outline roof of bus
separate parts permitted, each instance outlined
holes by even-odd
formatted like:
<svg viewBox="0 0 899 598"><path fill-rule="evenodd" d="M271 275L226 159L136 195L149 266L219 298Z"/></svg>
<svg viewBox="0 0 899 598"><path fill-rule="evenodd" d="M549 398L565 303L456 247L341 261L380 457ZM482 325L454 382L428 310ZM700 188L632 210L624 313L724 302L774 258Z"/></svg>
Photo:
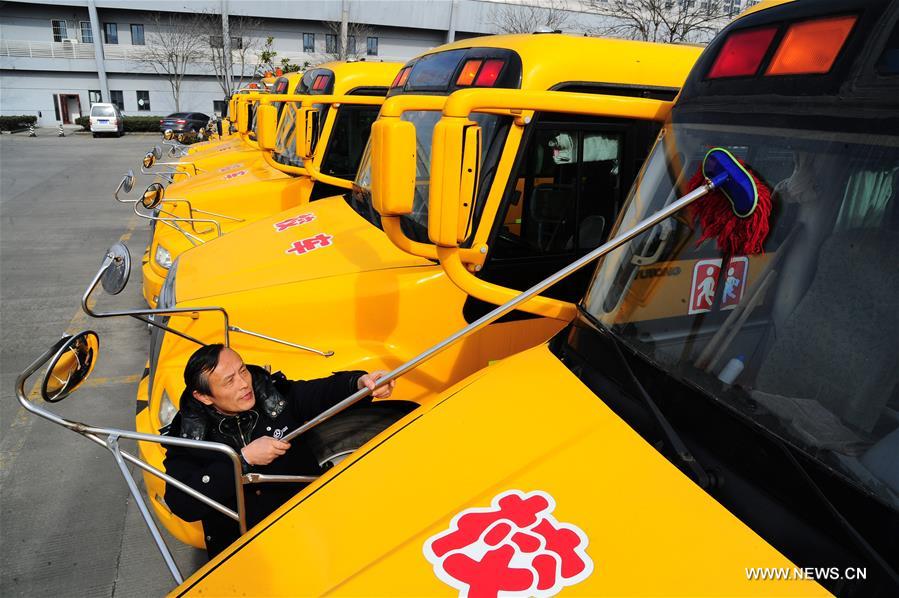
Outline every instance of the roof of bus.
<svg viewBox="0 0 899 598"><path fill-rule="evenodd" d="M521 90L548 90L563 82L589 82L652 86L677 88L681 86L689 70L703 49L695 46L663 44L628 40L555 34L515 34L471 38L440 46L422 55L449 50L479 47L491 47L512 50L520 56L522 63ZM610 56L614 60L603 60L602 56Z"/></svg>
<svg viewBox="0 0 899 598"><path fill-rule="evenodd" d="M311 67L306 72L321 68L333 71L335 79L333 93L337 95L342 95L356 88L365 87L389 87L398 72L404 64L399 62L331 61Z"/></svg>
<svg viewBox="0 0 899 598"><path fill-rule="evenodd" d="M744 16L783 4L795 1L796 0L762 0L761 2L748 8L739 14L737 18L738 19Z"/></svg>

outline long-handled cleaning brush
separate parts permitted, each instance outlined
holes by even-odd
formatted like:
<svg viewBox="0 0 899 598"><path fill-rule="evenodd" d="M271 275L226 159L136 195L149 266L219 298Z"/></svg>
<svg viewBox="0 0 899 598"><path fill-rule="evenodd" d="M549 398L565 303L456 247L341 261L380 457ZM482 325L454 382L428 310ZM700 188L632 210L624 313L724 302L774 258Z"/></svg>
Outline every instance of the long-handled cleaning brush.
<svg viewBox="0 0 899 598"><path fill-rule="evenodd" d="M745 189L746 196L756 198L752 204L738 205L725 186L715 187L703 201L691 205L692 217L702 231L697 245L708 239L715 238L719 249L724 255L745 255L761 253L769 231L769 220L772 208L771 190L756 175L724 148L713 148L706 155L701 166L687 184L687 191L698 188L716 175L722 164L728 164L731 169L740 168L746 176L736 178ZM722 152L730 158L726 161L717 159L721 157L717 152Z"/></svg>

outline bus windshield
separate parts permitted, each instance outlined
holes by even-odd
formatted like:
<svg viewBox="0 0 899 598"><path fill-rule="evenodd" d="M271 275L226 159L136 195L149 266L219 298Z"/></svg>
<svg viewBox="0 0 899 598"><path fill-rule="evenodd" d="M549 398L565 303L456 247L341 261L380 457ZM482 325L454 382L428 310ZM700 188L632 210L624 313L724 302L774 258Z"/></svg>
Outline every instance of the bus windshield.
<svg viewBox="0 0 899 598"><path fill-rule="evenodd" d="M804 452L895 509L899 509L899 476L894 462L899 441L899 308L899 134L881 129L879 135L834 130L829 118L803 120L803 128L787 128L784 118L768 124L763 116L729 115L711 122L696 113L681 117L676 109L635 185L617 230L626 230L690 190L686 186L710 147L725 147L751 168L772 191L771 230L761 255L722 255L713 239L699 244L700 232L687 213L671 218L605 256L598 266L582 307L595 322L662 370L733 409ZM702 198L692 207L702 210Z"/></svg>
<svg viewBox="0 0 899 598"><path fill-rule="evenodd" d="M297 103L290 102L285 104L281 110L281 115L277 132L275 147L272 156L275 161L281 164L297 167L303 167L303 161L297 152L296 133Z"/></svg>
<svg viewBox="0 0 899 598"><path fill-rule="evenodd" d="M412 213L401 218L401 224L404 234L414 241L428 243L428 207L430 172L430 159L433 131L442 114L437 111L411 111L403 114L402 119L413 123L416 129L417 160L416 171L416 183ZM488 156L497 156L498 152L491 151L495 144L504 142L504 136L500 134L504 129L505 117L489 114L476 113L471 115L471 119L479 124L482 130L481 169L482 175L480 201L485 197L484 188L489 186L486 176L492 176L493 164L488 164ZM370 190L371 168L370 141L364 151L353 192L348 200L355 210L368 220L380 228L380 217L372 206Z"/></svg>

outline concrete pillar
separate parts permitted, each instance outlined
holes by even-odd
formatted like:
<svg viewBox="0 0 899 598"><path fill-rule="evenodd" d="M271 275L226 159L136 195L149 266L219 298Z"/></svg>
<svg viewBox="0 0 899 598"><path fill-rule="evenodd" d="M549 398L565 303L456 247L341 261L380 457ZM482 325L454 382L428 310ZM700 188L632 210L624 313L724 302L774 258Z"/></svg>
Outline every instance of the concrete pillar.
<svg viewBox="0 0 899 598"><path fill-rule="evenodd" d="M347 0L342 0L341 5L341 14L340 37L339 55L341 60L346 60L348 56L348 17L349 13L348 2Z"/></svg>
<svg viewBox="0 0 899 598"><path fill-rule="evenodd" d="M103 38L95 2L94 0L88 0L87 4L91 26L95 56L96 66L98 74L101 92L101 102L111 102L105 67L105 59L103 49ZM88 106L88 114L90 110Z"/></svg>
<svg viewBox="0 0 899 598"><path fill-rule="evenodd" d="M228 0L221 0L222 38L223 36L223 64L225 75L225 96L230 98L232 91L233 74L232 71L229 21Z"/></svg>
<svg viewBox="0 0 899 598"><path fill-rule="evenodd" d="M451 43L455 41L456 25L456 14L457 0L451 0L450 5L450 17L448 26L447 30L446 43Z"/></svg>

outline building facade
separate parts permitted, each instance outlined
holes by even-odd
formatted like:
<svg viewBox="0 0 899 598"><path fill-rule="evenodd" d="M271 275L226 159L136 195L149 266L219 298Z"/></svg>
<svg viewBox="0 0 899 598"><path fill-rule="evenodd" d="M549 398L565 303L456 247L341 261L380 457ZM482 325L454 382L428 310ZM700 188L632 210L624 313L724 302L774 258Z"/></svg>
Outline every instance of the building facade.
<svg viewBox="0 0 899 598"><path fill-rule="evenodd" d="M291 64L317 64L338 53L342 42L351 55L369 60L406 61L425 50L456 39L497 32L495 12L503 3L475 0L296 0L291 2L238 0L169 0L165 2L138 0L34 0L4 2L0 20L0 112L4 115L36 115L41 126L75 122L76 117L88 114L92 102L116 102L126 115L165 115L176 111L175 99L167 77L159 74L141 55L168 33L159 12L168 24L189 21L196 15L228 15L232 56L247 44L243 81L256 70L259 53L269 37L278 62L285 57ZM178 109L212 114L224 108L224 86L215 75L214 60L206 56L191 60L181 87ZM595 25L595 16L571 10L569 21L583 32ZM234 86L241 78L241 66L233 64Z"/></svg>

